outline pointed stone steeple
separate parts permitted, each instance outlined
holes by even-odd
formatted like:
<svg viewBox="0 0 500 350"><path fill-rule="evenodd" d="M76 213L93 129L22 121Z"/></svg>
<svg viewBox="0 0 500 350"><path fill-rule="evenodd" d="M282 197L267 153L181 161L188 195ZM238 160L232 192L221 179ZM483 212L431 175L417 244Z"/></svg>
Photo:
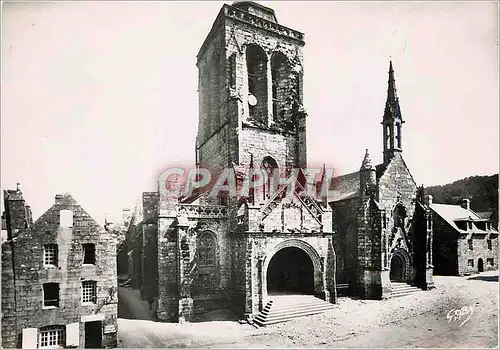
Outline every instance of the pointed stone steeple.
<svg viewBox="0 0 500 350"><path fill-rule="evenodd" d="M371 158L369 154L369 150L367 148L365 154L360 170L369 170L374 169L374 167L372 163Z"/></svg>
<svg viewBox="0 0 500 350"><path fill-rule="evenodd" d="M389 70L389 76L386 102L382 124L383 125L384 145L384 163L386 163L393 157L396 152L402 152L402 125L404 122L402 118L401 110L398 98L392 61L390 61Z"/></svg>
<svg viewBox="0 0 500 350"><path fill-rule="evenodd" d="M373 165L369 154L369 150L367 148L364 156L360 170L360 185L362 190L362 194L370 195L374 193L375 185L376 187L376 169Z"/></svg>

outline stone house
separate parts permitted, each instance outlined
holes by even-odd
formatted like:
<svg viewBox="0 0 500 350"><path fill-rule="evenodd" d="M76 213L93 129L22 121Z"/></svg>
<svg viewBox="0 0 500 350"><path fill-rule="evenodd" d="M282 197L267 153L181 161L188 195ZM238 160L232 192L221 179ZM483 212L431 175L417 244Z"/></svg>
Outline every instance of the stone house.
<svg viewBox="0 0 500 350"><path fill-rule="evenodd" d="M433 213L434 241L433 253L434 257L435 273L441 275L463 275L498 269L498 231L488 218L483 218L471 209L469 199L463 199L461 205L452 205L432 203L430 207Z"/></svg>
<svg viewBox="0 0 500 350"><path fill-rule="evenodd" d="M335 196L329 201L332 208L335 236L335 250L337 254L337 285L348 294L377 299L390 297L393 283L402 282L424 289L433 288L432 241L432 231L430 210L422 188L418 188L402 156L402 138L403 122L399 99L397 94L393 66L390 62L387 96L382 122L383 134L383 163L373 166L367 149L359 171L334 178Z"/></svg>
<svg viewBox="0 0 500 350"><path fill-rule="evenodd" d="M91 348L108 347L117 347L117 307L116 244L113 237L97 224L69 194L55 196L55 204L34 222L31 218L31 212L25 203L22 192L18 189L4 191L4 197L8 239L2 245L2 347L13 348L80 347Z"/></svg>

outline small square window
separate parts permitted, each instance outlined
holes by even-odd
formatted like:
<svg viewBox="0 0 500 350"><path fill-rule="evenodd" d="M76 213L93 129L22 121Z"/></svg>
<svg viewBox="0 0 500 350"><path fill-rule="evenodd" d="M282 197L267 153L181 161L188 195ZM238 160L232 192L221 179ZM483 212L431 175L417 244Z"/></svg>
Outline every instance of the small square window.
<svg viewBox="0 0 500 350"><path fill-rule="evenodd" d="M83 244L83 252L84 256L83 260L83 264L90 264L95 265L96 261L95 248L95 244L89 243L87 244Z"/></svg>
<svg viewBox="0 0 500 350"><path fill-rule="evenodd" d="M44 247L43 258L43 262L45 266L58 266L58 245L56 244L45 244Z"/></svg>
<svg viewBox="0 0 500 350"><path fill-rule="evenodd" d="M487 265L492 266L494 266L494 259L492 258L487 258Z"/></svg>
<svg viewBox="0 0 500 350"><path fill-rule="evenodd" d="M43 306L46 307L59 307L59 284L57 283L46 283L44 284L43 285Z"/></svg>
<svg viewBox="0 0 500 350"><path fill-rule="evenodd" d="M82 283L82 302L85 303L90 303L95 304L97 300L97 288L96 281L85 281L83 282Z"/></svg>
<svg viewBox="0 0 500 350"><path fill-rule="evenodd" d="M469 259L468 262L468 267L474 267L474 260L473 259Z"/></svg>

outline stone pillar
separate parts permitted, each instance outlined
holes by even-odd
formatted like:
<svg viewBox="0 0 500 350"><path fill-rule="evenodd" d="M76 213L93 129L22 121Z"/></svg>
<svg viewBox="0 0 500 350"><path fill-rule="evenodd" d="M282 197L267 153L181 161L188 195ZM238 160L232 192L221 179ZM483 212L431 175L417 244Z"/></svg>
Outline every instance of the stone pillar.
<svg viewBox="0 0 500 350"><path fill-rule="evenodd" d="M323 208L323 212L321 217L322 221L322 228L324 233L333 233L333 220L332 216L333 216L332 210L328 204L327 203L326 208Z"/></svg>
<svg viewBox="0 0 500 350"><path fill-rule="evenodd" d="M191 296L191 274L193 257L190 251L190 239L187 224L187 219L186 222L179 223L178 232L179 230L178 239L178 244L177 248L179 253L179 258L178 279L180 287L179 300L179 313L178 317L180 323L190 322L192 320L193 310L193 300Z"/></svg>
<svg viewBox="0 0 500 350"><path fill-rule="evenodd" d="M167 191L166 183L167 179L164 173L159 178L159 192L160 196L158 212L158 231L157 248L158 270L158 294L157 317L159 321L168 322L179 322L179 291L178 268L178 227L176 226L177 218L177 208L178 198Z"/></svg>
<svg viewBox="0 0 500 350"><path fill-rule="evenodd" d="M266 70L267 80L267 125L270 127L275 121L277 117L273 115L273 109L272 88L272 73L271 56L267 54L267 66Z"/></svg>
<svg viewBox="0 0 500 350"><path fill-rule="evenodd" d="M259 256L258 260L259 292L259 302L258 309L259 311L263 310L264 307L266 302L267 290L266 275L266 271L264 271L265 260L265 256Z"/></svg>
<svg viewBox="0 0 500 350"><path fill-rule="evenodd" d="M178 258L177 253L178 243L178 234L177 229L174 225L174 218L160 218L158 230L158 296L157 317L159 321L170 322L179 322L179 290L177 266Z"/></svg>
<svg viewBox="0 0 500 350"><path fill-rule="evenodd" d="M333 234L328 236L327 263L327 288L329 292L329 299L328 301L332 303L336 303L337 299L336 275L336 255L333 243Z"/></svg>
<svg viewBox="0 0 500 350"><path fill-rule="evenodd" d="M255 274L255 265L253 262L253 258L255 249L254 245L254 241L252 237L247 237L245 260L245 317L249 322L253 322L253 317L257 311L255 306L256 304L254 298L255 284L256 282L254 278Z"/></svg>
<svg viewBox="0 0 500 350"><path fill-rule="evenodd" d="M432 213L429 207L426 214L427 224L427 233L428 247L426 252L427 256L426 273L426 289L431 289L435 288L433 277L433 262L432 258L433 240L433 232L432 217ZM432 196L431 199L432 201Z"/></svg>

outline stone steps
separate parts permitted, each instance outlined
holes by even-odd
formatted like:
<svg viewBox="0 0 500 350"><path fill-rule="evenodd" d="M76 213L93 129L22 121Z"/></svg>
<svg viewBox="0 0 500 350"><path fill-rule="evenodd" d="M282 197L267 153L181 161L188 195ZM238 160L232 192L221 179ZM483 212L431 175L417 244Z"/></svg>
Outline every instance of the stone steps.
<svg viewBox="0 0 500 350"><path fill-rule="evenodd" d="M392 291L391 293L391 297L400 297L405 296L419 291L423 291L420 288L413 286L403 282L391 282Z"/></svg>
<svg viewBox="0 0 500 350"><path fill-rule="evenodd" d="M261 312L253 321L260 326L264 326L277 323L289 321L298 317L307 316L324 312L335 308L336 306L313 296L301 296L279 296L274 298L269 301Z"/></svg>

